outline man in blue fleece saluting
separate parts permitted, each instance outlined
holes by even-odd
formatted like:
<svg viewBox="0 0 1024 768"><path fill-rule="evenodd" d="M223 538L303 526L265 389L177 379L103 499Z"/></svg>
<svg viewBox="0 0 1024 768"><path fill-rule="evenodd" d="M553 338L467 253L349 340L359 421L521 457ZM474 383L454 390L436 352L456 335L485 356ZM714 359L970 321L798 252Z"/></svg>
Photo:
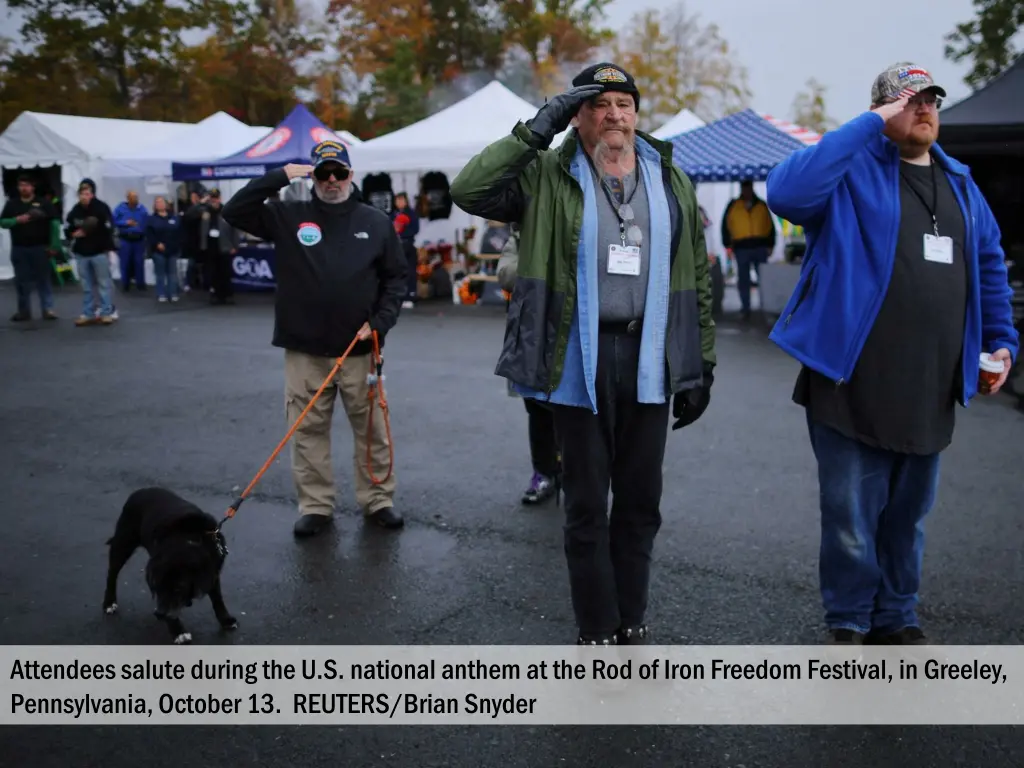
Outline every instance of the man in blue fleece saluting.
<svg viewBox="0 0 1024 768"><path fill-rule="evenodd" d="M831 644L924 644L916 611L923 559L923 520L936 502L940 454L952 441L957 402L965 407L979 391L979 369L982 355L1002 365L1003 371L989 393L998 392L1018 352L1018 335L1012 325L1011 297L999 228L968 168L945 154L937 144L942 90L921 66L899 62L877 76L871 92L871 109L823 137L817 145L793 154L767 176L767 201L773 212L806 229L808 246L798 284L770 337L803 364L793 400L805 408L819 475L821 520L820 585Z"/></svg>

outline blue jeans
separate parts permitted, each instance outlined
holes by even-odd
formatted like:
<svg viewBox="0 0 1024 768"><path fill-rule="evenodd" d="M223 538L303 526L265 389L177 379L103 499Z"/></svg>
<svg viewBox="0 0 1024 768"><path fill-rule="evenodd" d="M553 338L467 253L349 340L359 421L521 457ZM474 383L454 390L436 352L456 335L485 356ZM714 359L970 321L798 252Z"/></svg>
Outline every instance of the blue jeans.
<svg viewBox="0 0 1024 768"><path fill-rule="evenodd" d="M154 250L152 256L154 265L156 289L159 298L172 298L177 296L179 291L177 265L178 255L174 253L169 254Z"/></svg>
<svg viewBox="0 0 1024 768"><path fill-rule="evenodd" d="M766 262L770 254L769 249L762 247L757 248L748 248L734 249L737 266L737 286L743 313L749 313L751 308L751 287L750 270L753 265L759 281L760 273L760 266Z"/></svg>
<svg viewBox="0 0 1024 768"><path fill-rule="evenodd" d="M45 247L11 246L11 260L14 271L16 288L18 313L27 316L31 315L31 298L33 290L39 293L41 312L45 313L53 309L53 297L50 279L50 263Z"/></svg>
<svg viewBox="0 0 1024 768"><path fill-rule="evenodd" d="M86 256L76 254L79 277L83 288L83 304L82 315L91 319L95 316L96 308L95 293L99 296L99 307L100 315L106 317L113 314L112 296L113 286L108 253L103 253L98 255Z"/></svg>
<svg viewBox="0 0 1024 768"><path fill-rule="evenodd" d="M122 238L119 244L119 258L122 288L127 291L130 286L130 278L134 273L135 283L139 289L146 289L144 268L145 264L146 244L145 240L126 240Z"/></svg>
<svg viewBox="0 0 1024 768"><path fill-rule="evenodd" d="M810 441L817 460L820 491L821 531L819 575L826 625L831 629L847 628L865 634L872 629L887 634L919 623L916 614L924 550L924 520L935 502L939 478L939 454L924 456L901 454L873 448L809 420Z"/></svg>

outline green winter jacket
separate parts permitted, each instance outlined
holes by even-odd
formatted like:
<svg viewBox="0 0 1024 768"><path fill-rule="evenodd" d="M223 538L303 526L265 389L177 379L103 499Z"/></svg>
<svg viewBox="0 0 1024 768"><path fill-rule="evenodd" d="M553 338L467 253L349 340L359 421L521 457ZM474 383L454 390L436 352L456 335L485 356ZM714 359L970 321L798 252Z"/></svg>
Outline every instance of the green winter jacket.
<svg viewBox="0 0 1024 768"><path fill-rule="evenodd" d="M577 135L574 130L558 149L539 150L530 144L536 140L531 130L520 121L510 135L491 144L469 162L451 183L452 202L473 216L519 224L518 261L503 346L495 373L524 387L549 394L557 388L562 378L569 334L576 309L577 285L576 256L583 216L583 191L568 169L577 149ZM672 146L637 131L662 157L662 173L671 212L672 237L669 308L666 348L666 396L701 385L704 372L715 367L715 326L712 316L712 298L703 224L692 182L672 162Z"/></svg>

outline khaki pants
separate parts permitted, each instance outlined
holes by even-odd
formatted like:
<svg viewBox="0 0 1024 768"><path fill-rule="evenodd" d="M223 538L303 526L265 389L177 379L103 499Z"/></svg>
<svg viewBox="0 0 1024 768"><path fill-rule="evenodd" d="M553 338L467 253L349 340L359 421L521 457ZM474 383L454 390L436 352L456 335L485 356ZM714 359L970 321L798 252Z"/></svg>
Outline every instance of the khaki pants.
<svg viewBox="0 0 1024 768"><path fill-rule="evenodd" d="M397 479L394 472L380 485L373 485L367 465L367 441L371 446L373 474L378 480L388 475L389 447L384 417L378 403L374 405L372 435L368 435L370 408L367 379L372 367L372 355L347 358L331 383L327 386L294 434L292 440L292 470L301 514L331 514L334 510L336 494L331 455L331 430L338 393L349 420L354 440L354 473L357 503L367 515L392 506ZM289 426L296 421L336 363L336 358L317 357L285 350L285 409Z"/></svg>

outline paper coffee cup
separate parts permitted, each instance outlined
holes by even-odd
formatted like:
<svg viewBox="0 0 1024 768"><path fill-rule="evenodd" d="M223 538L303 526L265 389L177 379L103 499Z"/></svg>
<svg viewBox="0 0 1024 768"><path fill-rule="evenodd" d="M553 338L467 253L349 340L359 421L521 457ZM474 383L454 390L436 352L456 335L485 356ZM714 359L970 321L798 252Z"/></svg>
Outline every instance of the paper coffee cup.
<svg viewBox="0 0 1024 768"><path fill-rule="evenodd" d="M979 361L980 370L979 373L979 386L982 392L987 392L997 383L1004 370L1004 364L1002 360L993 359L989 353L981 353Z"/></svg>

